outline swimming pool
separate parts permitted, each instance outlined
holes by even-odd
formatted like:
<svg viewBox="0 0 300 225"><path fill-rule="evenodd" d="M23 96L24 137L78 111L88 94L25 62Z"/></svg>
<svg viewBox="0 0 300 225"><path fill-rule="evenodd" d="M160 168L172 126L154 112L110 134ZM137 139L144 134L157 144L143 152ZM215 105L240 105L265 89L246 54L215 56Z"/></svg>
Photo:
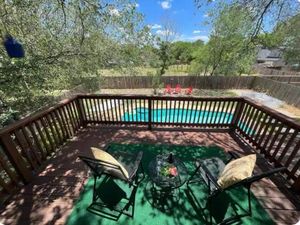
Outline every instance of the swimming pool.
<svg viewBox="0 0 300 225"><path fill-rule="evenodd" d="M166 109L163 108L159 109L152 109L152 122L163 123L180 123L201 124L231 124L233 117L233 113L200 110L182 109ZM134 109L132 113L126 112L122 117L122 121L141 122L148 122L148 118L149 114L148 108L139 107ZM242 122L238 120L238 126L247 134L252 135L255 133Z"/></svg>
<svg viewBox="0 0 300 225"><path fill-rule="evenodd" d="M177 108L170 109L166 109L162 108L160 109L153 109L151 113L152 113L152 122L165 123L189 123L194 124L192 123L203 124L216 124L220 123L225 124L230 124L234 116L231 113L200 110L184 109L175 109ZM122 121L129 121L148 122L148 114L149 112L147 108L135 108L132 113L127 112L123 114Z"/></svg>

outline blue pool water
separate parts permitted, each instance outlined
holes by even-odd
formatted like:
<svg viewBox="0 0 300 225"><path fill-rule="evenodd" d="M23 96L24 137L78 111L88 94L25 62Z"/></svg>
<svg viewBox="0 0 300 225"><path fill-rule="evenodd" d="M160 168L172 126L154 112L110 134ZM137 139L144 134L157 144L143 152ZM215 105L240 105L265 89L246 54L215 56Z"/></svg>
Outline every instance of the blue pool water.
<svg viewBox="0 0 300 225"><path fill-rule="evenodd" d="M233 117L232 113L223 112L207 111L201 110L179 109L161 109L156 109L152 110L152 122L165 123L189 123L194 124L192 123L199 124L219 124L217 123L226 124L231 124ZM137 108L131 113L127 112L122 116L122 121L148 122L148 114L149 112L147 108ZM239 121L238 126L246 133L250 135L254 134L253 130L246 126L243 122Z"/></svg>
<svg viewBox="0 0 300 225"><path fill-rule="evenodd" d="M219 123L226 124L230 124L233 118L233 116L231 113L223 112L206 111L202 110L178 109L165 109L156 109L152 110L152 122L181 123L187 123L210 124L214 124ZM126 112L121 119L124 121L129 121L148 122L148 108L137 108L131 113Z"/></svg>

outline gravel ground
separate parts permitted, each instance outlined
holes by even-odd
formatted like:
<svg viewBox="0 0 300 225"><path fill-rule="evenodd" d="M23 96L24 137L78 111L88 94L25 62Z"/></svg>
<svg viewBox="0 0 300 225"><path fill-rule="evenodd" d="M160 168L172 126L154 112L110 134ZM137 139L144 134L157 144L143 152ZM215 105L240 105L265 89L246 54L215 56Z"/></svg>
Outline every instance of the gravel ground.
<svg viewBox="0 0 300 225"><path fill-rule="evenodd" d="M240 96L244 96L252 99L275 110L294 119L298 121L300 121L300 109L296 107L286 104L285 102L278 99L270 96L264 93L258 92L251 90L232 90L236 95Z"/></svg>
<svg viewBox="0 0 300 225"><path fill-rule="evenodd" d="M250 90L236 90L232 91L234 92L238 95L243 97L247 97L252 99L258 102L271 108L280 108L284 103L284 102L278 99L272 97L264 93L254 91Z"/></svg>

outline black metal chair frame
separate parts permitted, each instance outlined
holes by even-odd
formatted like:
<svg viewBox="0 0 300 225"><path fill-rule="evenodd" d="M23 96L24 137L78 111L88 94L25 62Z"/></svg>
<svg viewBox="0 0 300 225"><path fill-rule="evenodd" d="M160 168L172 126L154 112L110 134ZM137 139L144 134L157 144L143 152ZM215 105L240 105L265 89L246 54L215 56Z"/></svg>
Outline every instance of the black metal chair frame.
<svg viewBox="0 0 300 225"><path fill-rule="evenodd" d="M199 179L195 179L193 178L199 174L201 167L204 173L200 173L201 177L205 176L206 180L202 179L208 188L208 195L206 204L203 210L207 210L209 213L209 223L212 224L212 215L210 211L211 205L212 200L222 193L233 189L241 186L247 188L247 193L248 209L246 209L244 214L235 215L224 220L218 224L227 224L235 221L245 216L252 216L251 198L251 194L250 190L253 183L267 177L269 177L279 172L286 170L286 167L281 167L270 170L269 171L254 175L228 187L223 189L219 186L217 182L217 178L213 176L206 166L199 160L199 164L187 182L187 186L190 191L191 189L189 186L190 184L199 182ZM230 159L229 159L226 164L232 160L238 158L238 156L231 152L227 152L231 155ZM213 184L217 189L212 190L210 185Z"/></svg>
<svg viewBox="0 0 300 225"><path fill-rule="evenodd" d="M90 210L95 205L102 207L108 207L103 203L97 202L98 198L96 192L97 194L97 180L101 178L104 174L107 178L111 178L121 180L124 182L129 184L129 187L134 187L130 195L127 199L126 197L127 203L121 210L114 208L114 211L116 211L120 214L115 218L111 218L115 216L110 215L110 219L118 220L121 215L124 214L132 218L134 217L135 197L136 191L138 186L145 177L144 169L141 161L142 157L142 152L139 152L139 156L138 163L135 168L133 172L131 173L129 178L127 178L120 166L106 161L91 158L84 156L78 156L91 170L93 174L94 179L92 204L88 208L89 212ZM123 177L117 177L109 173L107 169L112 169L119 172ZM138 170L141 169L142 177L138 180ZM132 205L132 212L130 213L126 212Z"/></svg>

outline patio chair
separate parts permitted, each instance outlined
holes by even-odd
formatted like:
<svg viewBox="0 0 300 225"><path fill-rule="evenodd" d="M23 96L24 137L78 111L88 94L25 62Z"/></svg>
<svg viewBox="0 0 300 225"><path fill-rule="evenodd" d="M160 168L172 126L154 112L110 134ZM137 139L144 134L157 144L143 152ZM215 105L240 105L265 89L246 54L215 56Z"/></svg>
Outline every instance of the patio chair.
<svg viewBox="0 0 300 225"><path fill-rule="evenodd" d="M179 84L177 84L173 93L176 94L181 94L181 85Z"/></svg>
<svg viewBox="0 0 300 225"><path fill-rule="evenodd" d="M193 183L201 183L198 181L202 181L201 184L205 184L208 190L207 200L204 207L199 206L204 210L207 210L209 214L209 223L212 224L213 217L211 212L212 204L212 200L216 201L218 197L222 194L235 188L242 187L246 188L247 192L247 199L248 209L242 210L246 213L241 214L237 214L228 218L221 218L221 222L217 224L226 224L234 222L245 216L252 216L251 199L251 195L250 188L253 183L282 171L287 169L284 167L277 168L258 174L253 174L243 179L230 183L224 186L220 181L222 174L226 169L227 163L233 162L233 159L239 158L233 153L229 151L230 157L226 164L219 158L216 157L202 160L196 160L196 169L188 180L187 183L188 191L192 192L192 189L188 186ZM194 199L195 197L193 194L192 196ZM253 167L254 169L255 161ZM241 159L246 157L242 157ZM241 173L241 171L237 171Z"/></svg>
<svg viewBox="0 0 300 225"><path fill-rule="evenodd" d="M185 90L185 94L187 95L191 95L193 90L193 87L191 86L189 87Z"/></svg>
<svg viewBox="0 0 300 225"><path fill-rule="evenodd" d="M164 94L171 94L172 92L172 88L170 84L167 84L164 91Z"/></svg>
<svg viewBox="0 0 300 225"><path fill-rule="evenodd" d="M143 167L141 161L143 152L133 153L119 151L117 152L109 153L100 149L92 147L90 154L80 155L79 157L91 170L94 178L92 203L87 210L92 211L96 211L101 213L108 214L101 208L108 208L112 211L118 212L117 216L110 214L110 218L116 220L123 214L133 218L134 214L134 206L135 194L139 183L143 180L145 176ZM120 190L122 193L122 201L125 199L126 203L124 207L117 207L108 200L105 204L99 193L97 182L102 176L106 177L101 181L106 183L108 179L117 180L127 183L132 190L129 197L121 190L119 186L115 184L117 186L116 190ZM106 199L111 197L108 196L117 195L121 196L120 193L109 193L109 195L103 194L101 195ZM138 179L138 172L139 168L141 169L142 177ZM132 208L131 212L127 212L131 206ZM113 190L111 189L108 191L113 192ZM100 197L101 202L98 202ZM113 202L116 204L119 202ZM119 199L121 202L121 197Z"/></svg>

